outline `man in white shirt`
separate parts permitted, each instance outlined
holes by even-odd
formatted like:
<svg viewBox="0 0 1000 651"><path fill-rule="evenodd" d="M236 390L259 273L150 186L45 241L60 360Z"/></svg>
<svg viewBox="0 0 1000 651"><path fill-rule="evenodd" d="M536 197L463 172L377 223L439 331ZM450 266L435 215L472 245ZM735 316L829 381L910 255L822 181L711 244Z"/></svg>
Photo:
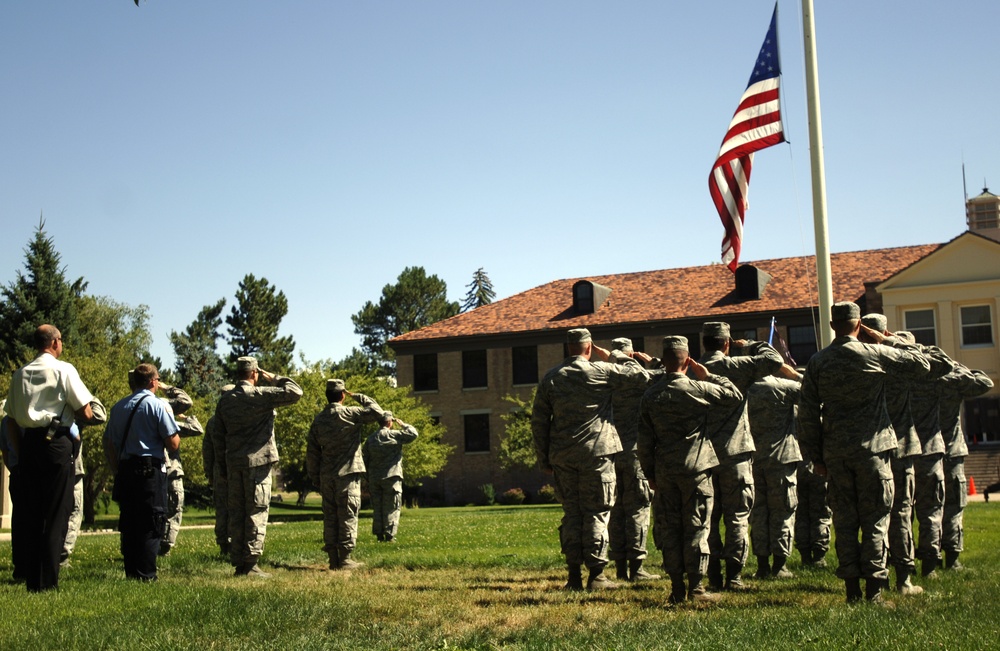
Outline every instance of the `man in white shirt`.
<svg viewBox="0 0 1000 651"><path fill-rule="evenodd" d="M73 505L73 447L70 431L75 416L83 420L92 419L90 403L93 397L71 364L58 360L63 350L62 334L53 325L40 325L34 335L34 346L38 353L36 359L13 373L7 401L8 428L12 449L18 454L21 471L19 508L25 508L24 531L18 532L25 549L25 574L27 590L35 592L57 588L60 556L67 531L69 515Z"/></svg>

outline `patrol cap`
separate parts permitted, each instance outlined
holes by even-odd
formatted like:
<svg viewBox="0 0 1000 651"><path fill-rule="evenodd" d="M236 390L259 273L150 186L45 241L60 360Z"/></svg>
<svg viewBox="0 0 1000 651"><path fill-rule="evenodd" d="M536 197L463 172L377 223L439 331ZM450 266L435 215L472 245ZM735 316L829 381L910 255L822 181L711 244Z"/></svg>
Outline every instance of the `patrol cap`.
<svg viewBox="0 0 1000 651"><path fill-rule="evenodd" d="M682 350L686 351L689 350L689 346L687 337L678 335L672 335L668 336L665 336L663 340L663 351L674 350Z"/></svg>
<svg viewBox="0 0 1000 651"><path fill-rule="evenodd" d="M384 410L381 418L381 422L387 422L393 419L393 413L388 410Z"/></svg>
<svg viewBox="0 0 1000 651"><path fill-rule="evenodd" d="M342 379L328 379L326 387L328 391L337 391L342 392L346 390L345 384Z"/></svg>
<svg viewBox="0 0 1000 651"><path fill-rule="evenodd" d="M592 341L592 336L588 329L584 328L576 328L568 331L567 336L567 343L572 344L578 344L590 342Z"/></svg>
<svg viewBox="0 0 1000 651"><path fill-rule="evenodd" d="M250 356L246 356L237 358L237 372L244 373L259 369L257 358Z"/></svg>
<svg viewBox="0 0 1000 651"><path fill-rule="evenodd" d="M905 343L912 344L916 343L915 336L909 331L899 330L894 333L895 337L905 342Z"/></svg>
<svg viewBox="0 0 1000 651"><path fill-rule="evenodd" d="M725 322L707 322L703 324L701 334L704 337L713 337L729 339L730 337L730 325Z"/></svg>
<svg viewBox="0 0 1000 651"><path fill-rule="evenodd" d="M863 325L879 332L882 333L886 331L888 326L886 316L876 313L870 313L863 316L861 320Z"/></svg>
<svg viewBox="0 0 1000 651"><path fill-rule="evenodd" d="M616 338L612 340L612 350L618 350L625 353L633 352L633 345L631 339L623 337L621 338Z"/></svg>
<svg viewBox="0 0 1000 651"><path fill-rule="evenodd" d="M859 306L855 303L851 302L837 302L831 308L831 321L845 321L855 319L860 319L861 315Z"/></svg>

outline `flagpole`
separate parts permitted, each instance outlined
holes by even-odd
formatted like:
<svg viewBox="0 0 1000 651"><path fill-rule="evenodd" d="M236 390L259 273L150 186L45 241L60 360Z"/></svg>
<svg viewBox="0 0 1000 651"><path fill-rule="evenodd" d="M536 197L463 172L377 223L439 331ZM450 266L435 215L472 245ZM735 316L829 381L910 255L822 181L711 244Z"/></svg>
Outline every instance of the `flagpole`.
<svg viewBox="0 0 1000 651"><path fill-rule="evenodd" d="M815 26L812 0L802 0L805 63L806 71L806 88L808 111L810 152L813 195L813 204L819 310L819 326L820 348L824 348L832 342L832 331L828 324L833 301L832 294L832 277L828 238L826 196L821 117L820 112L818 70L815 43Z"/></svg>

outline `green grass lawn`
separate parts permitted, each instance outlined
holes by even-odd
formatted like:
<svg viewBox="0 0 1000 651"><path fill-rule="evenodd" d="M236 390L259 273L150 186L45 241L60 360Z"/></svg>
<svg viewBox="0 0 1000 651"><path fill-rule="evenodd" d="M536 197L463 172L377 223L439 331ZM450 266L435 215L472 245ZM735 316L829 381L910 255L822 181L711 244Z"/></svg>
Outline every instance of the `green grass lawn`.
<svg viewBox="0 0 1000 651"><path fill-rule="evenodd" d="M369 532L370 519L363 517L356 556L368 566L350 573L327 571L320 524L316 507L275 506L262 565L273 577L269 580L238 579L218 553L211 528L183 529L174 553L160 561L160 582L144 585L124 580L116 535L82 535L70 567L62 571L59 592L32 595L10 581L10 542L0 542L0 649L52 650L88 649L396 649L400 648L621 649L899 649L995 649L1000 631L1000 506L973 502L966 513L966 571L945 573L935 581L922 581L927 593L903 599L890 594L886 606L844 604L842 583L833 576L834 556L828 570L803 570L795 559L789 563L797 578L784 581L750 581L750 592L726 595L714 606L665 607L669 581L658 581L595 594L562 592L565 575L556 534L561 512L558 506L484 507L403 510L398 544L378 544ZM210 524L210 514L189 512L184 523ZM648 566L657 566L661 557L654 550Z"/></svg>

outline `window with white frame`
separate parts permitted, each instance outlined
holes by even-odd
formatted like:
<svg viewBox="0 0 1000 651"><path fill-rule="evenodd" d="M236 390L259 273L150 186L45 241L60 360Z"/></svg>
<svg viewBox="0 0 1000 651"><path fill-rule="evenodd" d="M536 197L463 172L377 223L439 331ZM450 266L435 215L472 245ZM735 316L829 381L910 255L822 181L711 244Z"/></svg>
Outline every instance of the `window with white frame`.
<svg viewBox="0 0 1000 651"><path fill-rule="evenodd" d="M961 306L960 311L962 347L974 347L991 346L993 342L993 332L990 305L975 305L973 306Z"/></svg>
<svg viewBox="0 0 1000 651"><path fill-rule="evenodd" d="M910 332L914 335L916 342L925 345L937 345L936 337L935 316L933 309L920 309L918 310L908 310L904 312L904 329Z"/></svg>

